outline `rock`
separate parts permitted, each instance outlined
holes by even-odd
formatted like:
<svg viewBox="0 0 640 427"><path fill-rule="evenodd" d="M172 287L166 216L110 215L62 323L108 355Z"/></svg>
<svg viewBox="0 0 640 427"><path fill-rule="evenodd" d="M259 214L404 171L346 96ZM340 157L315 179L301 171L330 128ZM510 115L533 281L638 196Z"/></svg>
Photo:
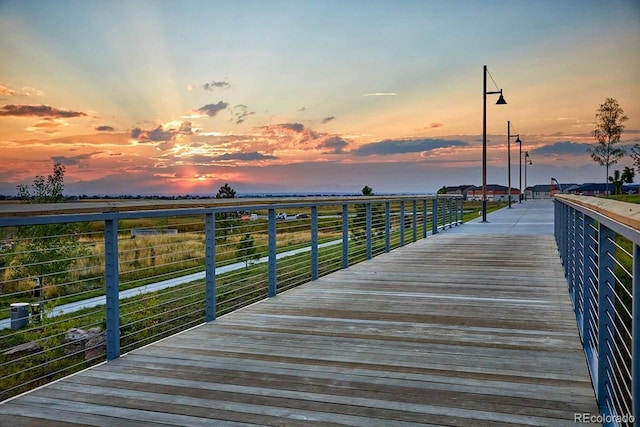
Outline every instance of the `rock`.
<svg viewBox="0 0 640 427"><path fill-rule="evenodd" d="M88 341L97 336L101 334L102 330L97 327L88 330L84 330L79 328L72 328L68 330L65 334L65 354L68 355L78 353L85 351L85 348Z"/></svg>
<svg viewBox="0 0 640 427"><path fill-rule="evenodd" d="M102 332L87 341L85 345L85 360L89 360L106 354L106 332Z"/></svg>
<svg viewBox="0 0 640 427"><path fill-rule="evenodd" d="M2 354L5 355L10 355L24 353L28 353L37 352L43 349L37 342L27 342L12 348L8 351Z"/></svg>

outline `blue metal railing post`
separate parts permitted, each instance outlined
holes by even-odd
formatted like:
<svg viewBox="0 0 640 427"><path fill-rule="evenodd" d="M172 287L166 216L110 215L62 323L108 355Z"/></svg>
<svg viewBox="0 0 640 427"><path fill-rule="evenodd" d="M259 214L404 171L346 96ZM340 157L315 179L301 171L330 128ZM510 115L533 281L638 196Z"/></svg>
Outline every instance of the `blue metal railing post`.
<svg viewBox="0 0 640 427"><path fill-rule="evenodd" d="M592 337L590 324L594 321L595 296L597 279L597 267L594 263L594 258L597 254L596 247L596 236L595 221L591 218L585 215L584 224L584 246L583 263L584 267L583 276L583 307L581 315L582 317L580 324L581 332L583 343L587 352L588 360L593 361L593 349L591 342L596 337Z"/></svg>
<svg viewBox="0 0 640 427"><path fill-rule="evenodd" d="M412 203L412 241L415 242L417 241L417 200L413 200Z"/></svg>
<svg viewBox="0 0 640 427"><path fill-rule="evenodd" d="M213 212L205 214L205 318L207 322L216 320L216 241L215 215Z"/></svg>
<svg viewBox="0 0 640 427"><path fill-rule="evenodd" d="M119 307L119 273L118 250L118 219L109 219L105 221L104 237L105 247L105 271L106 293L106 356L107 360L112 360L120 357L120 330Z"/></svg>
<svg viewBox="0 0 640 427"><path fill-rule="evenodd" d="M441 203L441 207L442 213L441 211L442 226L442 230L444 231L446 227L446 199L443 199Z"/></svg>
<svg viewBox="0 0 640 427"><path fill-rule="evenodd" d="M575 270L576 258L576 217L577 213L575 209L570 209L568 217L568 248L570 248L567 259L567 279L569 286L569 292L572 303L575 309L575 280L576 274Z"/></svg>
<svg viewBox="0 0 640 427"><path fill-rule="evenodd" d="M389 201L385 202L385 252L390 252L390 243L391 223L390 214L391 206Z"/></svg>
<svg viewBox="0 0 640 427"><path fill-rule="evenodd" d="M603 414L607 413L609 396L608 389L609 381L608 376L615 376L611 363L614 357L610 349L616 346L614 340L614 320L616 315L614 306L615 296L615 279L614 274L615 264L613 257L615 250L614 240L616 234L600 222L598 236L598 360L596 394L597 400Z"/></svg>
<svg viewBox="0 0 640 427"><path fill-rule="evenodd" d="M454 221L454 225L457 226L458 224L458 204L459 200L458 199L454 199L453 202L453 209Z"/></svg>
<svg viewBox="0 0 640 427"><path fill-rule="evenodd" d="M268 297L274 297L277 293L277 270L276 225L276 213L275 208L270 208L268 211Z"/></svg>
<svg viewBox="0 0 640 427"><path fill-rule="evenodd" d="M342 208L342 268L344 269L348 268L349 262L349 228L348 226L349 222L348 205L343 203Z"/></svg>
<svg viewBox="0 0 640 427"><path fill-rule="evenodd" d="M311 280L317 280L318 276L318 209L315 205L311 207Z"/></svg>
<svg viewBox="0 0 640 427"><path fill-rule="evenodd" d="M427 200L426 198L422 200L422 217L423 221L422 230L422 237L423 239L427 237L428 216L427 213Z"/></svg>
<svg viewBox="0 0 640 427"><path fill-rule="evenodd" d="M400 245L401 247L405 245L405 203L404 201L400 201Z"/></svg>
<svg viewBox="0 0 640 427"><path fill-rule="evenodd" d="M634 243L633 254L632 304L632 341L631 345L632 381L631 395L632 399L632 413L635 418L635 423L636 427L640 424L640 246Z"/></svg>
<svg viewBox="0 0 640 427"><path fill-rule="evenodd" d="M438 233L438 201L437 197L432 200L432 234L434 235Z"/></svg>
<svg viewBox="0 0 640 427"><path fill-rule="evenodd" d="M371 260L372 256L372 203L370 202L366 204L366 258Z"/></svg>
<svg viewBox="0 0 640 427"><path fill-rule="evenodd" d="M448 199L447 202L448 220L449 228L452 228L453 226L453 199Z"/></svg>

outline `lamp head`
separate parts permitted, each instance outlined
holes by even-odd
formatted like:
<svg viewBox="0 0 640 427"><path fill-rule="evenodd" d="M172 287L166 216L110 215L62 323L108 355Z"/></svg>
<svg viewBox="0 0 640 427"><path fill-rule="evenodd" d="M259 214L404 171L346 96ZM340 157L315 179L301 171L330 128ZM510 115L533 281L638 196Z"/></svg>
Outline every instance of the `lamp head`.
<svg viewBox="0 0 640 427"><path fill-rule="evenodd" d="M517 135L517 137L515 141L516 143L520 143L522 142L519 137L519 135Z"/></svg>
<svg viewBox="0 0 640 427"><path fill-rule="evenodd" d="M507 103L502 94L502 90L500 90L500 95L496 103L496 105L506 105Z"/></svg>

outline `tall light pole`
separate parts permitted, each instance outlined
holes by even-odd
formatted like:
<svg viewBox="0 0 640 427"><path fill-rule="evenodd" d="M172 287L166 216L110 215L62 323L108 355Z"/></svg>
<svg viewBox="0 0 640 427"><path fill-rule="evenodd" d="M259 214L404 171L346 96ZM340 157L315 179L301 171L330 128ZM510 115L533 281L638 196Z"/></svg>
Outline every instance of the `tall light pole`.
<svg viewBox="0 0 640 427"><path fill-rule="evenodd" d="M486 96L489 94L500 94L499 98L496 104L501 105L507 104L502 95L502 89L495 91L491 91L487 92L487 67L485 64L483 67L483 148L482 177L483 181L482 194L482 222L487 222L487 169L487 149L486 126Z"/></svg>
<svg viewBox="0 0 640 427"><path fill-rule="evenodd" d="M519 137L519 134L515 135L511 135L510 129L511 131L510 121L508 121L508 193L508 208L511 208L511 163L510 142L511 138L516 137L516 141L515 142L520 144L520 152L521 150L521 141ZM521 181L521 176L520 179Z"/></svg>
<svg viewBox="0 0 640 427"><path fill-rule="evenodd" d="M522 143L520 140L519 149L519 153L520 151L519 160L519 203L522 203L523 196L522 187Z"/></svg>
<svg viewBox="0 0 640 427"><path fill-rule="evenodd" d="M525 193L526 195L527 181L527 164L532 165L532 161L531 160L528 151L526 152L525 153ZM525 199L526 201L526 196Z"/></svg>

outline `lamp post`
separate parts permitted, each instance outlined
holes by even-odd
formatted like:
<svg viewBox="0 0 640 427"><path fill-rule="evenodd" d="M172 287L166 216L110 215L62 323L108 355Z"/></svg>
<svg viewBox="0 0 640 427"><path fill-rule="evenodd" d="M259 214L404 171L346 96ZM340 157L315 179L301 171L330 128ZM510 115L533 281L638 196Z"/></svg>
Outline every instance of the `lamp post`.
<svg viewBox="0 0 640 427"><path fill-rule="evenodd" d="M526 195L527 181L527 164L532 165L532 161L531 160L528 151L526 152L525 153L525 193ZM525 199L526 201L526 196Z"/></svg>
<svg viewBox="0 0 640 427"><path fill-rule="evenodd" d="M519 153L520 151L519 160L519 203L522 203L523 196L522 187L522 141L519 140L519 138L515 141L519 142Z"/></svg>
<svg viewBox="0 0 640 427"><path fill-rule="evenodd" d="M502 94L502 89L495 91L491 91L487 92L487 67L485 64L483 67L483 148L482 177L483 181L482 194L482 222L487 222L487 157L486 122L486 96L489 94L500 94L499 98L496 104L501 105L507 104Z"/></svg>
<svg viewBox="0 0 640 427"><path fill-rule="evenodd" d="M520 153L521 151L521 141L519 137L519 134L515 135L511 135L510 130L511 130L510 121L508 121L508 208L511 208L511 163L510 142L511 138L516 137L515 142L520 144ZM521 180L521 174L520 176L520 182ZM519 197L520 200L520 194ZM520 186L521 188L521 183Z"/></svg>

